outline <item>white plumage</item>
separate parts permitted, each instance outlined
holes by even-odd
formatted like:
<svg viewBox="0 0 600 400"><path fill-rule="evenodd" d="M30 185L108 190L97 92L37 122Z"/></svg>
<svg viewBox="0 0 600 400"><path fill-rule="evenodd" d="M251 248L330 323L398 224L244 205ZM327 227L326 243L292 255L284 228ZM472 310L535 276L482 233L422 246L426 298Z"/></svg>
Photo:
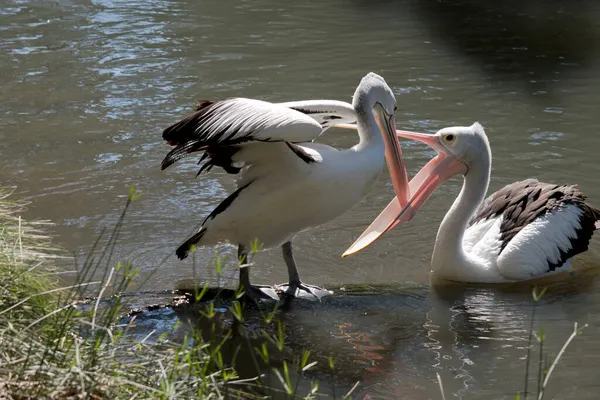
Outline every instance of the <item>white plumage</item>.
<svg viewBox="0 0 600 400"><path fill-rule="evenodd" d="M281 246L289 275L289 283L280 287L290 295L300 295L303 291L319 298L328 292L318 287L302 283L293 258L291 241L298 232L318 226L342 214L360 202L373 185L384 165L385 144L390 143L395 154L401 151L396 137L394 115L396 104L394 95L383 79L375 74L371 73L363 78L354 95L352 105L343 102L327 100L304 101L275 104L257 100L238 98L215 102L201 102L195 113L166 129L162 137L175 147L163 160L163 169L190 153L198 151L204 152L202 170L217 166L223 167L227 172L238 174L238 188L206 217L199 231L175 251L179 258L185 258L193 245L213 245L220 242L229 242L238 246L238 254L242 263L247 263L249 245L257 240L266 248ZM324 131L337 123L358 122L359 143L349 149L339 150L323 144L311 142ZM259 288L250 284L248 268L240 268L240 283L248 295L256 298L266 294L275 297L270 287ZM407 178L401 159L394 158L390 170Z"/></svg>
<svg viewBox="0 0 600 400"><path fill-rule="evenodd" d="M208 101L199 101L195 112L165 130L163 137L169 144L177 145L163 160L162 169L166 168L178 160L195 151L204 151L210 147L214 148L252 143L280 142L295 143L311 142L333 125L357 121L356 112L352 105L340 101L326 100L289 102L276 104L254 99L240 98L233 98L216 102ZM238 157L233 167L239 169L246 163ZM186 136L181 139L182 131Z"/></svg>
<svg viewBox="0 0 600 400"><path fill-rule="evenodd" d="M308 115L295 110L284 104L276 104L254 99L240 98L234 98L215 103L207 117L196 128L196 132L201 133L204 140L208 142L213 140L220 142L242 140L249 137L256 141L287 141L295 143L300 142L310 142L319 136L324 130L320 123ZM335 110L339 109L339 105L351 107L348 103L337 102ZM334 102L327 102L333 106Z"/></svg>
<svg viewBox="0 0 600 400"><path fill-rule="evenodd" d="M469 227L465 232L463 242L464 250L478 260L482 268L489 271L489 281L504 282L525 280L555 272L560 272L568 270L571 264L561 258L561 249L565 254L571 247L571 241L577 238L577 230L581 228L579 220L582 214L581 209L575 205L567 205L558 210L549 212L523 227L517 235L502 249L501 231L502 221L506 218L504 215L480 221ZM554 271L548 271L548 263L561 265Z"/></svg>
<svg viewBox="0 0 600 400"><path fill-rule="evenodd" d="M524 280L551 273L548 267L549 263L560 265L554 271L554 273L569 270L571 257L563 261L561 251L566 254L572 247L572 241L577 239L581 226L580 219L583 213L582 209L578 206L573 204L569 204L554 211L550 211L545 215L539 217L522 229L508 244L498 258L498 267L503 277L512 280Z"/></svg>
<svg viewBox="0 0 600 400"><path fill-rule="evenodd" d="M285 143L254 143L245 146L231 158L249 164L239 176L238 187L243 188L225 211L208 218L202 225L206 231L202 238L202 244L209 246L225 241L239 244L248 245L258 238L265 249L279 246L292 239L296 233L318 226L339 216L362 200L378 177L384 164L383 144L361 151L354 149L338 150L319 143L304 143L299 147L313 158L315 162L307 163L292 153ZM349 158L353 160L351 164L347 162Z"/></svg>

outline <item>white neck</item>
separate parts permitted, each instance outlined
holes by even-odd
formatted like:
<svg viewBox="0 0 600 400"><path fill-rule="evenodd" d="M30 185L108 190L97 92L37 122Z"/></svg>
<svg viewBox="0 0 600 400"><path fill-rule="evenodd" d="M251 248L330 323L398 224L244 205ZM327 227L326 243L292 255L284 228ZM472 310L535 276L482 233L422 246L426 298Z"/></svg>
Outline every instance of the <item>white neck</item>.
<svg viewBox="0 0 600 400"><path fill-rule="evenodd" d="M353 148L357 151L360 151L369 147L378 146L384 147L384 142L382 134L379 127L376 123L372 108L373 108L373 104L368 100L368 96L363 96L366 98L360 99L356 102L355 109L357 117L357 122L359 138L359 143Z"/></svg>
<svg viewBox="0 0 600 400"><path fill-rule="evenodd" d="M490 271L484 261L465 252L463 245L464 235L470 220L483 201L489 185L491 164L491 156L487 154L482 154L481 160L470 167L464 179L462 190L443 220L438 231L432 258L432 267L435 274L446 279L476 282L484 282L495 271Z"/></svg>

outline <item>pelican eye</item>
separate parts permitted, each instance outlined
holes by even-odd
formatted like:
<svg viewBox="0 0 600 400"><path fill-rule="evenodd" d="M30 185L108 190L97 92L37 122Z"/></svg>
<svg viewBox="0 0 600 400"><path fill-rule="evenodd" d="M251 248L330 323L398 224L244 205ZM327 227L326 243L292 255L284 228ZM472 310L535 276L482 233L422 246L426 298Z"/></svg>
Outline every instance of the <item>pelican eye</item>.
<svg viewBox="0 0 600 400"><path fill-rule="evenodd" d="M443 137L444 142L448 144L451 144L456 140L456 136L453 134L448 134L444 136Z"/></svg>

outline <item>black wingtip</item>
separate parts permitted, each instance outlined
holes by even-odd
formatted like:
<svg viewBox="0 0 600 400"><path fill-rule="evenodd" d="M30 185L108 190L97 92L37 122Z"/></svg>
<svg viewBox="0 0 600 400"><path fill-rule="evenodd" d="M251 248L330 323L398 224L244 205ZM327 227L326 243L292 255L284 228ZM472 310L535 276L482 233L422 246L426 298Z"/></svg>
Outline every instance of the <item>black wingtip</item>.
<svg viewBox="0 0 600 400"><path fill-rule="evenodd" d="M190 141L188 142L177 146L168 153L165 157L161 163L161 170L165 169L179 160L191 154L192 153L205 150L208 147L197 141Z"/></svg>
<svg viewBox="0 0 600 400"><path fill-rule="evenodd" d="M183 260L188 257L190 246L186 245L188 244L182 244L176 251L176 255L179 260Z"/></svg>
<svg viewBox="0 0 600 400"><path fill-rule="evenodd" d="M591 214L591 218L593 222L592 227L593 230L600 230L600 209L595 207L592 205L586 202L585 205L587 207L586 210L588 210Z"/></svg>
<svg viewBox="0 0 600 400"><path fill-rule="evenodd" d="M161 163L161 171L166 169L167 168L175 162L175 160L173 160L167 156L166 156Z"/></svg>
<svg viewBox="0 0 600 400"><path fill-rule="evenodd" d="M180 246L177 249L175 253L178 259L182 260L188 257L191 248L199 242L206 231L206 228L201 228L199 231L187 240Z"/></svg>
<svg viewBox="0 0 600 400"><path fill-rule="evenodd" d="M181 154L179 146L167 154L161 163L161 170L164 170L186 155L187 154Z"/></svg>

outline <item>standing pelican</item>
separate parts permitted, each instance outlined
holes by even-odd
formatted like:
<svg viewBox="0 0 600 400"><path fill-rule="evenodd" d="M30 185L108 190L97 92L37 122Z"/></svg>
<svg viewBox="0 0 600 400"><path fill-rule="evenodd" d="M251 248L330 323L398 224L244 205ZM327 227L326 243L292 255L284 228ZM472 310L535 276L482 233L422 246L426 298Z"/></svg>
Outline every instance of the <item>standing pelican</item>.
<svg viewBox="0 0 600 400"><path fill-rule="evenodd" d="M323 224L343 214L362 200L378 177L384 164L384 153L394 180L397 196L407 202L407 178L395 129L396 99L383 78L370 72L361 81L354 94L352 105L337 101L306 101L276 104L244 98L235 98L221 101L200 103L195 113L166 129L162 137L170 144L176 146L163 160L162 170L192 152L204 151L201 161L206 160L199 173L216 165L233 174L238 174L237 189L217 206L206 218L197 233L184 242L176 251L178 258L185 259L193 245L213 245L224 241L238 246L238 257L243 266L240 270L240 284L248 297L256 299L266 296L276 298L275 292L271 286L251 286L248 265L248 246L256 240L266 248L281 246L289 277L289 283L279 286L281 290L292 296L308 295L320 298L330 292L319 287L302 283L293 257L291 241L297 233ZM359 143L350 149L340 150L312 141L333 124L357 121Z"/></svg>
<svg viewBox="0 0 600 400"><path fill-rule="evenodd" d="M489 185L492 158L488 139L481 124L476 123L471 126L445 128L433 135L402 132L398 136L423 142L437 151L438 155L427 164L411 182L411 191L414 195L400 212L390 211L399 209L395 198L380 216L345 254L350 254L360 250L397 224L410 220L437 187L456 174L464 174L464 183L461 191L439 227L432 258L432 268L435 275L443 279L466 282L496 283L527 280L570 269L574 256L587 250L594 231L600 227L600 210L587 203L584 194L574 186L543 183L533 179L513 183L499 190L483 201Z"/></svg>

